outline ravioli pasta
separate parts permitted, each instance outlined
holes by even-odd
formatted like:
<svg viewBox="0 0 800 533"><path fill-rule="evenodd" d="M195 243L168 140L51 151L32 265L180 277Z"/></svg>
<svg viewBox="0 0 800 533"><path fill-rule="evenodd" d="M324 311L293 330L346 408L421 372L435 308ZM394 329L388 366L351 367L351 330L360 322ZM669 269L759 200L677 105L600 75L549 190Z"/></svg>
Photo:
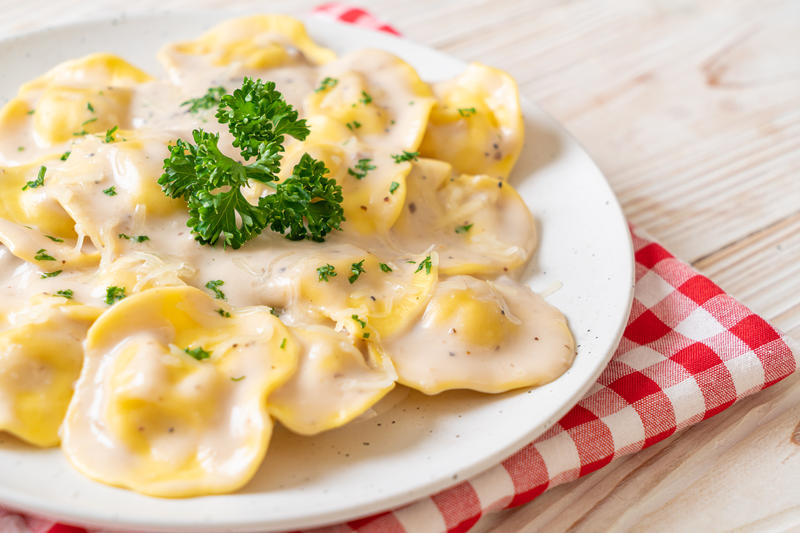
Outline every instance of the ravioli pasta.
<svg viewBox="0 0 800 533"><path fill-rule="evenodd" d="M0 113L0 430L38 447L59 446L78 471L97 481L160 497L184 497L235 491L249 481L263 462L275 420L293 432L311 436L356 420L397 385L431 394L461 388L493 393L544 384L559 377L572 363L576 348L563 314L515 279L535 251L537 237L532 214L507 179L521 150L524 133L516 86L507 73L475 63L454 79L427 84L407 62L383 50L356 50L340 56L313 41L300 22L284 15L260 15L227 21L191 41L168 44L157 54L168 75L163 81L112 54L95 54L65 62L24 85ZM268 231L235 250L199 244L187 226L186 201L167 197L158 182L172 143L191 140L195 127L220 136L220 151L238 159L232 136L214 117L215 98L239 87L246 76L272 82L309 125L310 134L301 140L287 138L278 178L285 181L305 153L321 161L342 189L345 222L323 242L289 241ZM251 182L242 192L252 204L272 191L262 183Z"/></svg>

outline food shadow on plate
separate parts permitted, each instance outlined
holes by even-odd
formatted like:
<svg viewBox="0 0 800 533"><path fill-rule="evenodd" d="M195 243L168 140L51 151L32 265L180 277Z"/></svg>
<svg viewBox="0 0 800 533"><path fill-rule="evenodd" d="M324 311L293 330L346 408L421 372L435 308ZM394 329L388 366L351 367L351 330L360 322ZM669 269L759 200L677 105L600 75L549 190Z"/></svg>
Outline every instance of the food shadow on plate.
<svg viewBox="0 0 800 533"><path fill-rule="evenodd" d="M512 394L524 394L527 389L498 394L485 394L468 390L453 390L430 396L399 386L363 416L340 428L312 436L303 436L292 433L276 423L271 443L264 462L254 477L239 493L260 493L290 489L302 490L303 485L311 485L335 478L344 471L362 468L366 473L364 483L369 484L368 473L370 464L387 460L401 461L404 454L412 449L425 446L425 437L435 434L451 440L453 446L470 446L470 431L455 427L454 422L472 409L485 409Z"/></svg>

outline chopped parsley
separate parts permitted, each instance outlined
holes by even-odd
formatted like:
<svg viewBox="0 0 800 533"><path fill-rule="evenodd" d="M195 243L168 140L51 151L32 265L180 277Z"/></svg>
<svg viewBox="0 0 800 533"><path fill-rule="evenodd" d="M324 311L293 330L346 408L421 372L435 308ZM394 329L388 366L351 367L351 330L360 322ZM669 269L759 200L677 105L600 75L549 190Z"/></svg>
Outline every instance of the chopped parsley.
<svg viewBox="0 0 800 533"><path fill-rule="evenodd" d="M187 100L179 104L183 106L190 105L188 112L195 113L199 112L201 110L210 109L218 104L222 96L226 94L226 88L220 86L208 88L206 94L200 97Z"/></svg>
<svg viewBox="0 0 800 533"><path fill-rule="evenodd" d="M460 116L464 117L468 117L475 114L476 112L476 108L474 107L471 107L467 108L458 108L458 112Z"/></svg>
<svg viewBox="0 0 800 533"><path fill-rule="evenodd" d="M87 102L87 108L90 112L94 113L96 111L91 103L92 102Z"/></svg>
<svg viewBox="0 0 800 533"><path fill-rule="evenodd" d="M115 136L118 129L118 125L117 127L116 125L111 128L107 130L105 134L104 143L110 143L116 141Z"/></svg>
<svg viewBox="0 0 800 533"><path fill-rule="evenodd" d="M62 161L66 161L70 155L71 153L71 151L66 151L60 156L60 160Z"/></svg>
<svg viewBox="0 0 800 533"><path fill-rule="evenodd" d="M397 164L407 161L417 161L419 154L419 152L410 152L404 150L402 154L392 154L391 156Z"/></svg>
<svg viewBox="0 0 800 533"><path fill-rule="evenodd" d="M215 117L222 124L226 124L233 138L233 146L239 149L243 162L229 157L218 150L219 134L196 129L192 133L192 143L178 139L169 149L170 153L163 166L164 172L158 181L167 196L186 199L189 213L187 224L199 243L212 245L222 238L223 245L238 248L267 228L292 240L308 239L320 242L330 231L339 230L344 217L341 186L333 179L325 177L329 172L324 163L305 153L292 170L290 177L282 181L278 178L286 135L303 141L310 134L306 123L276 89L274 83L245 78L240 88L221 97ZM247 187L251 180L275 189L275 193L259 197L257 205L251 204L242 193L242 187ZM255 162L246 164L253 157Z"/></svg>
<svg viewBox="0 0 800 533"><path fill-rule="evenodd" d="M132 240L138 243L141 243L150 240L148 236L146 235L133 236L125 234L126 233L119 233L117 238L128 240Z"/></svg>
<svg viewBox="0 0 800 533"><path fill-rule="evenodd" d="M397 189L398 189L400 185L398 182L394 181L392 181L389 189L390 194L394 194Z"/></svg>
<svg viewBox="0 0 800 533"><path fill-rule="evenodd" d="M59 243L64 242L64 240L60 238L49 235L43 235L47 238L53 241L53 242L57 242Z"/></svg>
<svg viewBox="0 0 800 533"><path fill-rule="evenodd" d="M102 192L105 194L109 196L116 196L117 194L115 187L116 186L111 186L108 188L103 190Z"/></svg>
<svg viewBox="0 0 800 533"><path fill-rule="evenodd" d="M29 115L33 115L35 113L35 109L31 109L25 114Z"/></svg>
<svg viewBox="0 0 800 533"><path fill-rule="evenodd" d="M17 150L20 152L21 152L25 150L25 147L23 146L18 146Z"/></svg>
<svg viewBox="0 0 800 533"><path fill-rule="evenodd" d="M338 84L338 79L329 77L325 77L320 83L320 84L315 90L315 92L321 92L334 87Z"/></svg>
<svg viewBox="0 0 800 533"><path fill-rule="evenodd" d="M379 263L379 266L382 272L388 273L393 271L391 267L385 263Z"/></svg>
<svg viewBox="0 0 800 533"><path fill-rule="evenodd" d="M44 179L47 168L44 166L40 166L37 176L35 180L29 180L22 188L23 192L29 188L36 188L40 187L44 185Z"/></svg>
<svg viewBox="0 0 800 533"><path fill-rule="evenodd" d="M471 224L466 224L455 228L455 233L460 234L462 234L468 232L473 226L472 222Z"/></svg>
<svg viewBox="0 0 800 533"><path fill-rule="evenodd" d="M231 316L231 314L229 312L222 308L218 308L216 311L219 315L226 318L230 318Z"/></svg>
<svg viewBox="0 0 800 533"><path fill-rule="evenodd" d="M354 121L346 123L346 127L352 131L361 127L361 123L359 122L354 120Z"/></svg>
<svg viewBox="0 0 800 533"><path fill-rule="evenodd" d="M358 315L357 314L353 314L352 316L351 314L351 318L359 324L362 329L366 327L366 323L364 320L360 319Z"/></svg>
<svg viewBox="0 0 800 533"><path fill-rule="evenodd" d="M108 305L112 305L118 301L126 297L125 291L124 287L113 286L109 286L106 290L105 303Z"/></svg>
<svg viewBox="0 0 800 533"><path fill-rule="evenodd" d="M210 290L214 293L216 298L224 300L226 297L223 291L218 288L223 285L224 285L224 281L220 280L211 280L206 283L205 287Z"/></svg>
<svg viewBox="0 0 800 533"><path fill-rule="evenodd" d="M351 274L348 279L349 283L354 283L365 270L363 266L364 261L363 259L356 263L351 263Z"/></svg>
<svg viewBox="0 0 800 533"><path fill-rule="evenodd" d="M40 278L43 279L49 278L57 276L62 273L62 270L57 270L55 271L41 274Z"/></svg>
<svg viewBox="0 0 800 533"><path fill-rule="evenodd" d="M371 164L372 159L368 158L363 158L358 160L358 162L354 168L348 168L348 174L354 177L359 180L364 178L370 170L373 170L377 167Z"/></svg>
<svg viewBox="0 0 800 533"><path fill-rule="evenodd" d="M205 350L201 347L191 348L185 348L184 351L190 356L199 361L210 358L211 352Z"/></svg>
<svg viewBox="0 0 800 533"><path fill-rule="evenodd" d="M234 377L230 377L231 381L237 382L242 380L245 379L246 376L242 375L244 376Z"/></svg>
<svg viewBox="0 0 800 533"><path fill-rule="evenodd" d="M419 262L419 265L415 271L415 273L420 271L424 268L426 272L426 274L430 274L431 272L432 265L431 260L431 256L427 256L426 258Z"/></svg>
<svg viewBox="0 0 800 533"><path fill-rule="evenodd" d="M40 261L54 261L56 260L53 256L49 255L45 249L39 249L36 253L34 257L35 260Z"/></svg>
<svg viewBox="0 0 800 533"><path fill-rule="evenodd" d="M318 281L322 282L325 281L325 282L329 281L329 278L337 276L334 265L326 264L316 269L318 274Z"/></svg>
<svg viewBox="0 0 800 533"><path fill-rule="evenodd" d="M61 296L67 299L72 299L74 294L72 289L65 289L64 290L60 290L56 291L55 295Z"/></svg>
<svg viewBox="0 0 800 533"><path fill-rule="evenodd" d="M94 122L98 120L97 117L93 117L89 119L88 119L81 124L83 126Z"/></svg>
<svg viewBox="0 0 800 533"><path fill-rule="evenodd" d="M83 136L88 135L89 132L84 129L81 130L76 132L73 132L72 136Z"/></svg>
<svg viewBox="0 0 800 533"><path fill-rule="evenodd" d="M370 332L363 332L362 334L362 338L367 339L370 337Z"/></svg>
<svg viewBox="0 0 800 533"><path fill-rule="evenodd" d="M285 349L287 341L288 340L284 337L281 342L280 347L281 349Z"/></svg>
<svg viewBox="0 0 800 533"><path fill-rule="evenodd" d="M270 308L270 314L271 314L276 317L280 317L279 313L273 308Z"/></svg>
<svg viewBox="0 0 800 533"><path fill-rule="evenodd" d="M363 90L361 91L361 95L362 97L358 100L365 105L366 105L370 104L373 100L371 96Z"/></svg>

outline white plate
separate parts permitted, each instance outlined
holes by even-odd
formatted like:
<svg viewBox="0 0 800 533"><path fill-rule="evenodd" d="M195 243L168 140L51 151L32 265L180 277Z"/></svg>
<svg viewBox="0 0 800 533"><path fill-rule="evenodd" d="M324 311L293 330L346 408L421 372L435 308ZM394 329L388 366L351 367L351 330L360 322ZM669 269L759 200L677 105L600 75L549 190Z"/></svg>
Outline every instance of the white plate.
<svg viewBox="0 0 800 533"><path fill-rule="evenodd" d="M616 199L599 170L573 138L533 104L523 100L527 142L512 179L539 223L542 242L525 279L539 292L564 284L547 299L566 313L579 347L575 364L565 375L547 386L492 396L460 391L429 397L415 393L393 393L375 417L309 439L277 429L264 464L252 482L235 494L176 500L152 498L92 482L72 469L58 449L37 450L0 435L0 503L69 522L87 525L155 531L261 531L308 527L362 516L394 507L445 488L494 465L529 442L560 418L592 385L614 351L626 321L632 297L633 262L629 231ZM195 12L87 22L33 33L0 42L0 63L5 71L0 81L0 96L12 97L18 86L61 61L97 51L114 52L151 72L161 72L153 55L167 41L190 38L225 18L227 14ZM385 48L409 61L427 81L460 74L466 64L436 51L390 36L310 17L307 28L316 40L338 52L367 47Z"/></svg>

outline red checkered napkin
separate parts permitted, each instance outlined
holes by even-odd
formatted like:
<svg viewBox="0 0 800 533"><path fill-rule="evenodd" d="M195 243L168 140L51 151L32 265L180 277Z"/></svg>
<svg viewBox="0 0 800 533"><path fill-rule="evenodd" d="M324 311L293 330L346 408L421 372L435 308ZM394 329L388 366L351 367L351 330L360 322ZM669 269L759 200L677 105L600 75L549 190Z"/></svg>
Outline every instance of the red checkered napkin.
<svg viewBox="0 0 800 533"><path fill-rule="evenodd" d="M632 312L620 344L609 365L586 396L553 427L507 460L474 478L402 508L314 531L333 533L403 533L466 532L485 513L527 503L551 487L573 480L607 465L612 459L644 449L684 428L719 413L738 400L782 380L794 371L798 364L786 342L773 327L724 292L718 286L677 259L657 243L633 233L636 264L636 282ZM82 529L0 511L0 532L41 533L86 533ZM361 10L329 2L314 10L349 23L397 34L395 30Z"/></svg>

